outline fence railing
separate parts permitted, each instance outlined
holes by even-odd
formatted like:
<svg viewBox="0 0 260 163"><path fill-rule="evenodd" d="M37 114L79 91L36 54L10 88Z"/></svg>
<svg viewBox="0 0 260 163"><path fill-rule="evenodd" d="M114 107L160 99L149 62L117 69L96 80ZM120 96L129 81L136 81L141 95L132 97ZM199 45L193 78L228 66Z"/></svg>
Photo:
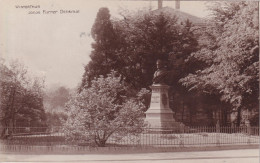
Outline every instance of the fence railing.
<svg viewBox="0 0 260 163"><path fill-rule="evenodd" d="M130 133L125 135L118 139L120 133L116 132L110 136L106 143L107 146L142 146L165 147L193 147L208 146L231 145L255 144L259 144L259 127L187 127L179 128L162 129L158 128L143 128L142 132L133 134ZM8 145L15 145L48 146L65 145L88 146L91 144L85 139L80 139L76 141L72 142L66 140L66 137L61 127L46 128L48 127L34 128L23 127L19 128L11 128L5 129L7 134L5 138L3 137L0 141L1 144ZM8 135L11 129L13 135ZM5 130L0 128L0 132L1 131Z"/></svg>

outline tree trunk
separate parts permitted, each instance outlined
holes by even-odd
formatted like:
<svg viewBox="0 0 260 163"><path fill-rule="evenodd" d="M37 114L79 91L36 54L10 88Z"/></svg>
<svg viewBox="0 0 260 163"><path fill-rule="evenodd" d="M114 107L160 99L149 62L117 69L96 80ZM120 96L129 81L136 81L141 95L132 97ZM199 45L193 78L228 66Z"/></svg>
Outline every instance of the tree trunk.
<svg viewBox="0 0 260 163"><path fill-rule="evenodd" d="M192 124L192 114L193 116L191 109L189 114L190 124Z"/></svg>
<svg viewBox="0 0 260 163"><path fill-rule="evenodd" d="M5 120L2 132L1 133L1 137L0 138L3 139L7 139L9 134L9 128L8 130L9 126L9 123L10 125L9 120Z"/></svg>
<svg viewBox="0 0 260 163"><path fill-rule="evenodd" d="M237 117L237 127L239 127L241 122L241 107L238 108Z"/></svg>
<svg viewBox="0 0 260 163"><path fill-rule="evenodd" d="M225 107L223 110L223 125L226 126L227 126L227 118L228 114L227 116L227 111Z"/></svg>
<svg viewBox="0 0 260 163"><path fill-rule="evenodd" d="M181 118L183 123L184 115L184 102L182 100L182 113Z"/></svg>
<svg viewBox="0 0 260 163"><path fill-rule="evenodd" d="M209 125L210 126L215 126L213 114L213 110L210 110L207 115L208 115Z"/></svg>
<svg viewBox="0 0 260 163"><path fill-rule="evenodd" d="M105 147L106 141L107 140L102 139L98 141L100 142L99 143L98 146L101 147Z"/></svg>
<svg viewBox="0 0 260 163"><path fill-rule="evenodd" d="M15 98L16 88L14 88L13 91L12 95L11 108L11 121L9 122L8 127L10 127L9 130L10 135L12 135L14 130L15 120L15 106L14 108Z"/></svg>

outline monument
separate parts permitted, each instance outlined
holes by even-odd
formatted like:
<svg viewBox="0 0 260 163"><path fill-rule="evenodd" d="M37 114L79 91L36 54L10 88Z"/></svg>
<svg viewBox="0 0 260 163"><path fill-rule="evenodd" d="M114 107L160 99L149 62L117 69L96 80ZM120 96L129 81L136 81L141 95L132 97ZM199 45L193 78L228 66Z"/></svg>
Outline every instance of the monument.
<svg viewBox="0 0 260 163"><path fill-rule="evenodd" d="M150 128L154 128L169 129L176 127L179 127L180 123L175 121L173 114L174 114L172 110L170 109L169 104L169 100L168 91L170 87L166 83L169 74L164 65L162 60L158 60L156 63L157 67L157 71L154 73L153 84L150 88L152 89L152 93L150 105L149 109L145 112L146 116L146 119L145 119L148 124Z"/></svg>

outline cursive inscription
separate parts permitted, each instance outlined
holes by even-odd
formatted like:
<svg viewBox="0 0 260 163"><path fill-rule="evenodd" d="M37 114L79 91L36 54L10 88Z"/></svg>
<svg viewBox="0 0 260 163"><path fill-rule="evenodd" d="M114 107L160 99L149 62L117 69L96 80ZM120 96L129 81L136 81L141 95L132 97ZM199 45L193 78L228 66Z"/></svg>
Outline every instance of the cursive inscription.
<svg viewBox="0 0 260 163"><path fill-rule="evenodd" d="M80 12L80 10L76 9L56 9L52 10L44 9L47 7L41 7L41 5L15 5L14 7L17 9L22 10L24 10L28 13L26 14L34 15L38 14L39 16L39 14L46 15L56 15L60 14L58 15L73 14L79 14Z"/></svg>

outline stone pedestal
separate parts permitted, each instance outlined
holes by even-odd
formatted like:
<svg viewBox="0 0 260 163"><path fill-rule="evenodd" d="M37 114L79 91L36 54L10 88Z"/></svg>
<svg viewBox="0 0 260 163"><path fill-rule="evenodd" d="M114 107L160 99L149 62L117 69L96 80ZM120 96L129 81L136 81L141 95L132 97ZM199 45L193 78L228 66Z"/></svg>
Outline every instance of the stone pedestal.
<svg viewBox="0 0 260 163"><path fill-rule="evenodd" d="M167 85L157 84L155 84L151 86L152 92L150 107L145 113L146 115L146 121L149 125L149 127L153 128L168 129L175 128L179 128L180 124L179 122L176 122L173 116L174 112L170 109L169 104L169 100L168 91L170 87Z"/></svg>

